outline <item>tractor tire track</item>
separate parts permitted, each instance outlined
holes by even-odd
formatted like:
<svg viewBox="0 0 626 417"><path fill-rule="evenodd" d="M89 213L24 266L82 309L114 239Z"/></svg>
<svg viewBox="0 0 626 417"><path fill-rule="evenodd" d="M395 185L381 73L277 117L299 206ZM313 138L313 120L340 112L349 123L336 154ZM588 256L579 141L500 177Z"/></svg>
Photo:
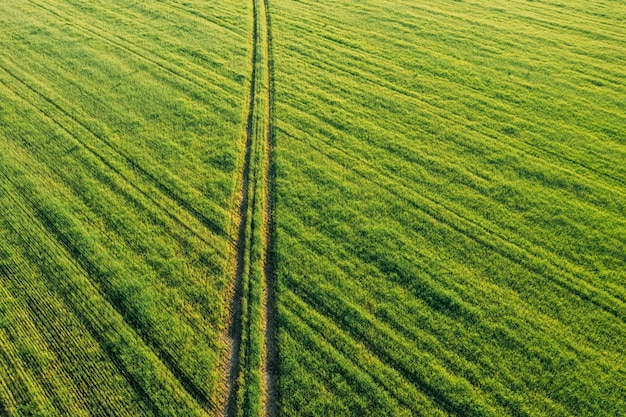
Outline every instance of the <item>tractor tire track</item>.
<svg viewBox="0 0 626 417"><path fill-rule="evenodd" d="M275 258L272 250L274 231L273 223L272 154L273 146L272 123L272 88L271 39L269 31L269 18L267 0L252 0L252 21L251 76L248 102L243 164L237 209L237 238L234 247L235 261L226 340L227 349L223 375L225 390L222 412L222 416L252 415L275 416L277 412L276 370L278 365L276 339L274 272ZM260 409L256 408L253 397L257 387L260 391ZM254 340L254 329L261 327L260 340ZM261 287L260 300L255 297L253 289ZM260 371L260 381L252 376ZM260 347L260 358L257 351L254 347Z"/></svg>
<svg viewBox="0 0 626 417"><path fill-rule="evenodd" d="M257 46L257 27L255 13L253 25L251 59L250 63L251 67L250 89L248 98L243 162L237 207L237 217L235 221L237 231L237 235L234 247L235 267L233 284L230 296L226 343L227 347L226 356L223 372L223 384L225 388L225 395L221 416L233 416L237 414L236 405L239 388L239 376L241 345L243 330L243 302L244 282L247 266L247 227L249 220L249 206L251 162L253 139L253 131L255 103L255 86L257 78L256 64Z"/></svg>

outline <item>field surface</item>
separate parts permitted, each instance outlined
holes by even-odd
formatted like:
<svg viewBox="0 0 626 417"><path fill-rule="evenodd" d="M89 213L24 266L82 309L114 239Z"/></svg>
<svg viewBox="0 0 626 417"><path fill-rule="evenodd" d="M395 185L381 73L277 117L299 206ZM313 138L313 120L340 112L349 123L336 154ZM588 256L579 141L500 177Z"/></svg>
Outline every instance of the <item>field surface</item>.
<svg viewBox="0 0 626 417"><path fill-rule="evenodd" d="M8 1L0 3L0 264L0 414L77 416L82 415L204 415L219 408L223 382L220 378L226 344L222 335L228 314L228 294L231 283L234 198L241 161L245 111L241 108L247 94L250 19L246 2L199 2L194 3L114 1Z"/></svg>
<svg viewBox="0 0 626 417"><path fill-rule="evenodd" d="M619 1L421 0L142 0L3 0L0 4L0 416L626 416L626 4Z"/></svg>

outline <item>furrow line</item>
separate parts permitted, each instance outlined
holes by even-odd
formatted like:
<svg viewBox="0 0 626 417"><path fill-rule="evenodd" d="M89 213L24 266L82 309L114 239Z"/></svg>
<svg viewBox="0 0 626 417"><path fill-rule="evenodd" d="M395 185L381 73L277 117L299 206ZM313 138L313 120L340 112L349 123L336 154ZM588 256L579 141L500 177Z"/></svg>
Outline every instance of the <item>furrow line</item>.
<svg viewBox="0 0 626 417"><path fill-rule="evenodd" d="M125 324L137 336L136 329L129 324L106 296L97 290L98 286L93 281L89 274L70 253L65 245L58 239L41 234L56 252L47 252L47 256L56 255L67 260L72 271L80 275L83 279L84 288L79 286L72 280L62 277L68 281L62 286L55 288L55 292L70 310L85 327L89 333L93 337L137 395L141 399L156 412L157 407L136 377L131 374L115 352L111 348L109 343L97 323L92 322L92 318L85 315L91 306L81 305L77 308L77 303L68 296L69 291L77 292L87 288L102 296L108 306L123 318ZM19 210L26 216L31 215L30 210L36 211L35 203L31 202L28 197L19 190L8 176L4 175L6 182L12 186L19 197L7 194ZM17 224L11 227L12 231L20 236L29 247L27 251L37 251L32 243L33 239L31 233L24 230ZM41 228L48 230L43 219L39 219ZM42 274L49 272L44 268L39 268ZM144 346L150 347L144 340Z"/></svg>
<svg viewBox="0 0 626 417"><path fill-rule="evenodd" d="M167 219L181 227L208 246L216 249L214 244L162 203L141 188L97 151L86 143L73 133L64 125L30 100L24 97L1 80L0 83L10 90L20 99L31 106L46 119L66 133L68 137L75 141L105 167L114 174L110 176L103 172L95 177L114 193L119 195L129 202L140 207L144 210L149 213L152 219L158 219L156 212L161 211ZM120 184L112 179L116 176L120 178L121 182L125 184L155 206L156 210L151 210L137 195L133 196L129 190L123 188ZM67 184L71 187L61 170L53 166L38 155L32 152L32 156L42 163L50 167ZM174 233L173 229L168 224L167 229ZM175 239L182 243L180 236Z"/></svg>
<svg viewBox="0 0 626 417"><path fill-rule="evenodd" d="M171 352L159 345L158 340L145 333L133 316L133 311L122 303L116 302L115 298L114 287L102 281L99 277L104 274L102 269L87 255L81 251L79 246L68 237L63 232L42 206L31 196L25 194L15 182L6 175L4 175L6 181L14 187L35 214L47 232L50 241L58 245L60 253L75 265L76 270L80 273L84 271L84 275L93 288L99 293L108 304L121 318L125 324L129 327L160 362L163 366L169 370L177 383L202 407L211 407L210 400L205 392L195 384L191 377L185 373Z"/></svg>
<svg viewBox="0 0 626 417"><path fill-rule="evenodd" d="M166 7L170 7L192 15L200 19L208 22L221 29L228 31L233 34L243 39L246 37L240 33L235 26L228 24L222 20L213 18L209 15L195 9L191 8L189 4L185 3L180 4L176 2L165 2Z"/></svg>

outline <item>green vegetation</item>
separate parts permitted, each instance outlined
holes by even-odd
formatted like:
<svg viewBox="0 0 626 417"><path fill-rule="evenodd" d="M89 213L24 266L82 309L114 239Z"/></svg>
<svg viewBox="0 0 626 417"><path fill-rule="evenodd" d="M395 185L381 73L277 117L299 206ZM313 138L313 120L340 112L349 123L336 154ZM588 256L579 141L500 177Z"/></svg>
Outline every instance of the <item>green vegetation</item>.
<svg viewBox="0 0 626 417"><path fill-rule="evenodd" d="M434 2L369 0L359 1L270 1L275 72L276 208L281 411L286 415L616 416L626 414L626 217L626 7L613 1L446 1Z"/></svg>
<svg viewBox="0 0 626 417"><path fill-rule="evenodd" d="M242 104L249 84L249 21L240 18L247 2L177 2L5 1L0 6L1 43L0 64L0 286L0 405L8 415L206 415L220 407L224 323L227 315L233 253L234 223L231 219L244 129Z"/></svg>
<svg viewBox="0 0 626 417"><path fill-rule="evenodd" d="M114 0L6 0L0 3L0 368L0 416L208 416L617 416L626 415L626 5L615 1L442 0L437 2L370 0Z"/></svg>

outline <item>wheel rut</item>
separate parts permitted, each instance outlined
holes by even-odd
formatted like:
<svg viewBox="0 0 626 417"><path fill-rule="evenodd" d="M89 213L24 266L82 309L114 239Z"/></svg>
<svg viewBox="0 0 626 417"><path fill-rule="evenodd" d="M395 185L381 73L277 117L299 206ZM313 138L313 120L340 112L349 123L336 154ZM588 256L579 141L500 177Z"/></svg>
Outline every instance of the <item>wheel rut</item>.
<svg viewBox="0 0 626 417"><path fill-rule="evenodd" d="M276 378L278 363L278 351L276 341L274 260L273 243L274 230L273 213L273 139L272 128L273 88L270 25L267 0L252 0L251 78L247 107L246 131L243 151L244 155L234 221L237 235L233 249L233 275L226 339L227 346L222 375L224 392L220 415L228 417L241 415L252 416L275 416L277 412L277 389Z"/></svg>

